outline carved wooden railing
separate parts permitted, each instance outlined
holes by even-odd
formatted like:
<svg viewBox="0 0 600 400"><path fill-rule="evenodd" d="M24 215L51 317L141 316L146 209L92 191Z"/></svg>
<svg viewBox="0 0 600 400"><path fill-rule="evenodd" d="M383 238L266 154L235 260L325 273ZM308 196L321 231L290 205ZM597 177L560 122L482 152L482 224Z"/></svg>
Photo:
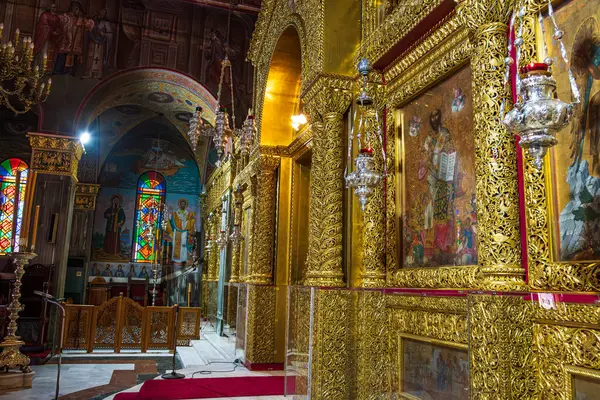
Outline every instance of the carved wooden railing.
<svg viewBox="0 0 600 400"><path fill-rule="evenodd" d="M131 299L122 297L115 297L98 306L63 304L66 313L65 332L63 343L63 349L84 350L91 352L95 349L113 349L118 353L123 349L137 349L145 352L149 349L174 349L174 339L175 307L143 307ZM190 341L199 338L201 316L200 308L180 307L177 330L177 345L189 345Z"/></svg>

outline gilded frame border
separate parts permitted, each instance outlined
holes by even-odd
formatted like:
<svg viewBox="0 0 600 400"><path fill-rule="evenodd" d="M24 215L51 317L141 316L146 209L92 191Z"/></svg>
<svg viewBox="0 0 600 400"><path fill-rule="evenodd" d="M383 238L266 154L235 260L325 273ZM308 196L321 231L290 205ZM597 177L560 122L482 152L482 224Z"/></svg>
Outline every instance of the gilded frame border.
<svg viewBox="0 0 600 400"><path fill-rule="evenodd" d="M468 309L468 297L415 296L411 295L397 295L391 294L385 296L388 319L388 329L389 354L394 354L391 359L392 368L388 368L389 391L401 390L402 374L402 343L404 339L410 339L447 347L468 350L469 336L467 319ZM397 393L402 398L413 399L402 394Z"/></svg>
<svg viewBox="0 0 600 400"><path fill-rule="evenodd" d="M577 376L598 380L600 385L600 371L586 368L578 367L570 365L565 365L564 370L566 375L565 380L565 394L571 394L570 399L576 400L575 386L573 384L573 379Z"/></svg>
<svg viewBox="0 0 600 400"><path fill-rule="evenodd" d="M463 67L469 64L471 53L471 44L467 30L463 28L457 16L453 14L424 40L400 58L384 72L389 82L386 103L389 109L387 136L387 153L395 156L387 158L392 162L387 171L394 171L394 175L387 182L387 229L389 241L386 245L386 260L388 272L388 286L397 287L432 288L475 288L480 268L476 265L455 267L451 266L416 268L402 268L397 245L400 236L397 210L398 174L396 170L397 158L396 145L397 131L396 110L429 88L441 82Z"/></svg>
<svg viewBox="0 0 600 400"><path fill-rule="evenodd" d="M534 350L536 362L538 393L543 394L549 399L568 400L572 398L572 375L579 373L590 373L592 377L600 379L600 360L597 355L600 348L600 307L596 304L566 303L557 303L557 309L546 310L532 301L533 332Z"/></svg>
<svg viewBox="0 0 600 400"><path fill-rule="evenodd" d="M552 252L552 223L550 204L551 182L550 184L549 167L539 170L532 165L531 158L527 153L523 152L524 161L522 170L525 196L526 228L527 239L528 277L530 289L537 291L565 291L596 292L600 291L600 262L569 262L555 261ZM537 21L537 15L540 10L545 10L546 1L536 0L529 9L524 28L525 52L521 59L525 62L535 59L541 42L541 34ZM555 3L564 3L569 0L560 0Z"/></svg>

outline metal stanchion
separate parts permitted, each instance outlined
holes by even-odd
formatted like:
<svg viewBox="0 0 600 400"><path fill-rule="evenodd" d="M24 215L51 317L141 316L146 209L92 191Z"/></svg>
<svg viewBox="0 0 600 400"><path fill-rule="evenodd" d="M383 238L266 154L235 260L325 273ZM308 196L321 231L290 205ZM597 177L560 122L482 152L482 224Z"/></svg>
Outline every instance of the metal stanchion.
<svg viewBox="0 0 600 400"><path fill-rule="evenodd" d="M166 373L161 376L164 379L181 379L185 377L183 374L176 373L176 367L177 341L179 310L179 305L174 305L176 314L175 317L174 347L172 365L172 373Z"/></svg>
<svg viewBox="0 0 600 400"><path fill-rule="evenodd" d="M65 322L66 316L65 310L58 300L51 295L47 293L41 292L36 290L34 293L35 294L42 297L45 303L49 303L57 306L61 311L62 315L61 328L61 332L60 339L58 345L58 360L57 375L55 396L55 400L59 399L60 374L61 368L62 355L64 335Z"/></svg>

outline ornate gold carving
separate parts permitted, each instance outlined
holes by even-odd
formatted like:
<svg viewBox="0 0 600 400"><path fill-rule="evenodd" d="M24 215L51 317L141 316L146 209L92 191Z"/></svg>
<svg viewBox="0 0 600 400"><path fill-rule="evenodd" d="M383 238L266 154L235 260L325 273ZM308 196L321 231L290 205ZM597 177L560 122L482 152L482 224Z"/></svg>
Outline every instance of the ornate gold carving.
<svg viewBox="0 0 600 400"><path fill-rule="evenodd" d="M468 343L467 316L467 297L432 297L400 295L387 296L387 307L391 309L390 316L393 320L391 326L394 334L399 332L427 337L440 340L459 343Z"/></svg>
<svg viewBox="0 0 600 400"><path fill-rule="evenodd" d="M367 204L363 213L363 263L360 275L360 286L373 288L378 287L384 287L386 283L385 254L384 220L385 216L385 203L383 186L379 186L374 189L369 201ZM373 149L373 154L376 170L383 171L383 164L382 145L376 138L369 143ZM375 131L375 124L380 122L375 120L375 111L372 107L366 114L365 123L368 131ZM383 90L378 93L374 98L379 99L383 99Z"/></svg>
<svg viewBox="0 0 600 400"><path fill-rule="evenodd" d="M467 31L460 28L459 19L455 16L447 21L387 70L392 79L386 91L388 105L393 109L399 107L416 96L423 90L441 80L467 63L471 54L471 46ZM396 123L393 111L389 111L386 116L388 167L386 209L386 268L388 272L388 285L396 287L445 288L463 288L476 287L480 271L477 266L428 268L401 268L400 262L397 258L397 230L401 228L397 226L396 201L398 176L395 176L395 137Z"/></svg>
<svg viewBox="0 0 600 400"><path fill-rule="evenodd" d="M597 326L600 324L600 309L597 305L568 303L556 303L557 309L544 309L534 302L532 303L533 311L533 317L536 321L541 323L566 324L574 324Z"/></svg>
<svg viewBox="0 0 600 400"><path fill-rule="evenodd" d="M559 317L551 317L553 311L543 310L534 304L534 312L537 318L541 315L558 323L549 324L542 321L537 321L533 325L534 343L537 359L539 393L543 393L545 399L556 399L567 400L572 398L571 375L576 374L598 378L600 374L600 360L598 356L600 349L600 327L598 323L598 309L597 305L568 304L564 311L560 311L560 307L566 304L559 304ZM590 326L568 326L577 321L564 321L564 317L574 310L574 320L589 320L592 315L596 318Z"/></svg>
<svg viewBox="0 0 600 400"><path fill-rule="evenodd" d="M349 399L352 386L349 364L351 351L352 307L351 291L338 289L332 290L323 289L316 292L314 309L315 315L315 325L313 348L313 358L311 384L311 397L315 399Z"/></svg>
<svg viewBox="0 0 600 400"><path fill-rule="evenodd" d="M211 235L211 241L209 250L208 261L208 270L207 281L211 282L214 281L218 281L219 277L219 273L220 251L216 241L219 236L220 232L221 218L221 207L217 207L209 217L209 224Z"/></svg>
<svg viewBox="0 0 600 400"><path fill-rule="evenodd" d="M316 145L313 149L313 158L310 188L311 204L309 215L309 229L310 235L306 277L305 284L315 286L343 286L342 246L343 208L342 200L344 188L342 179L344 162L343 147L343 114L349 106L351 95L351 81L335 76L328 76L320 79L303 94L312 121L313 139ZM320 117L323 122L319 122Z"/></svg>
<svg viewBox="0 0 600 400"><path fill-rule="evenodd" d="M99 193L100 185L95 184L91 184L77 183L74 204L74 209L83 210L95 210L96 206L96 199Z"/></svg>
<svg viewBox="0 0 600 400"><path fill-rule="evenodd" d="M374 62L380 58L385 54L405 35L416 26L436 7L440 4L442 0L428 0L416 1L400 0L395 2L396 5L375 30L372 30L376 23L376 16L372 14L377 12L374 6L368 7L364 9L366 13L368 32L362 31L370 36L365 36L364 42L368 44L365 49L361 49L365 56Z"/></svg>
<svg viewBox="0 0 600 400"><path fill-rule="evenodd" d="M240 282L240 273L241 257L242 241L245 239L242 237L240 241L233 241L231 263L231 272L229 282L232 283L236 283ZM233 192L234 202L234 225L240 229L240 233L242 233L242 214L243 210L242 208L244 201L243 192L240 186Z"/></svg>
<svg viewBox="0 0 600 400"><path fill-rule="evenodd" d="M463 0L458 7L458 16L474 33L473 52L471 60L476 158L476 193L478 216L478 254L482 275L481 287L492 290L525 290L524 271L521 265L519 218L519 204L515 140L513 135L505 129L498 119L502 100L507 93L503 81L503 63L506 56L508 16L514 4L513 0L487 1Z"/></svg>
<svg viewBox="0 0 600 400"><path fill-rule="evenodd" d="M402 342L402 337L409 338L446 346L465 346L468 342L467 308L468 304L466 297L446 297L402 295L387 295L386 300L386 306L388 310L388 329L389 345L388 352L391 364L389 380L390 389L394 394L400 386L402 366L400 357L394 357L393 355L401 354Z"/></svg>
<svg viewBox="0 0 600 400"><path fill-rule="evenodd" d="M28 136L32 149L31 168L39 172L48 174L72 176L77 182L77 172L79 160L81 159L84 149L79 139L73 137L36 133L29 133Z"/></svg>
<svg viewBox="0 0 600 400"><path fill-rule="evenodd" d="M253 217L251 221L252 233L252 239L250 243L252 250L249 260L248 273L245 278L245 282L256 284L268 284L272 282L273 274L273 250L275 235L276 182L275 169L280 165L280 158L266 155L261 155L245 168L250 168L251 174L250 185L251 183Z"/></svg>
<svg viewBox="0 0 600 400"><path fill-rule="evenodd" d="M470 311L470 366L471 398L480 399L523 399L536 398L535 375L537 366L534 358L531 353L533 338L531 319L531 309L522 297L518 296L494 295L471 295L469 301Z"/></svg>
<svg viewBox="0 0 600 400"><path fill-rule="evenodd" d="M271 286L253 285L247 285L248 292L246 346L246 360L252 363L273 363L275 354L275 287Z"/></svg>
<svg viewBox="0 0 600 400"><path fill-rule="evenodd" d="M358 298L356 303L357 307L356 349L357 377L356 387L358 399L373 400L381 399L387 383L387 371L391 357L389 353L386 327L387 321L386 303L384 293L377 291L358 291L357 294Z"/></svg>
<svg viewBox="0 0 600 400"><path fill-rule="evenodd" d="M385 179L386 190L385 207L386 212L385 227L386 231L385 240L385 256L386 280L389 285L393 284L395 274L399 265L397 248L399 239L396 224L396 184L397 180L395 166L396 158L391 155L396 155L395 132L396 127L395 114L392 110L386 110L386 129L387 171L388 175Z"/></svg>
<svg viewBox="0 0 600 400"><path fill-rule="evenodd" d="M309 202L310 206L309 211L309 236L308 251L306 263L306 271L319 271L321 265L320 258L320 242L322 222L320 215L322 211L322 177L321 170L323 166L322 158L324 152L316 150L321 147L323 124L319 122L313 122L310 129L314 132L313 139L315 145L315 149L312 154L311 174L309 192L310 197Z"/></svg>

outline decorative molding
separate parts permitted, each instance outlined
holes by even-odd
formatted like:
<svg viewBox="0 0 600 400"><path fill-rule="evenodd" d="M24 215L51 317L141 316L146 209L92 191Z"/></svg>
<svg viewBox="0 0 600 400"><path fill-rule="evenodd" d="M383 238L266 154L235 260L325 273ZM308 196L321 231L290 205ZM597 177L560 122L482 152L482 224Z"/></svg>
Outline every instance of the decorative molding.
<svg viewBox="0 0 600 400"><path fill-rule="evenodd" d="M96 201L100 188L100 184L93 184L77 183L76 187L74 203L74 209L79 210L84 210L91 211L95 210L96 206Z"/></svg>
<svg viewBox="0 0 600 400"><path fill-rule="evenodd" d="M32 154L30 167L40 173L58 175L71 176L77 183L77 176L78 164L84 151L84 148L79 139L72 137L31 132L27 134L32 150Z"/></svg>

